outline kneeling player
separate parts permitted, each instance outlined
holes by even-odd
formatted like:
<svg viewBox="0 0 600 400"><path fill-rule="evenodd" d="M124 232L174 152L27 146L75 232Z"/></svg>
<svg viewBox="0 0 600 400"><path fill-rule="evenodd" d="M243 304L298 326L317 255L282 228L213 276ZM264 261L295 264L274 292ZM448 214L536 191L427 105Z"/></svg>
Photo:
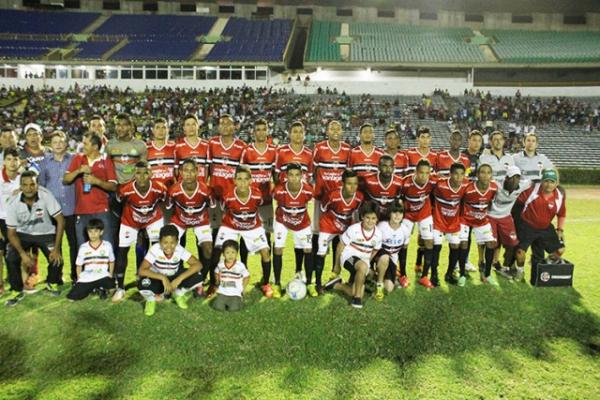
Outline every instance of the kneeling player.
<svg viewBox="0 0 600 400"><path fill-rule="evenodd" d="M311 185L303 181L302 168L300 164L295 163L286 165L287 177L287 182L278 184L273 192L273 197L277 202L276 216L274 224L275 242L273 266L275 284L273 288L274 297L281 292L282 257L287 238L288 230L292 231L294 238L294 248L304 252L305 264L307 271L312 263L312 233L310 225L310 218L307 211L307 206L312 198L313 190ZM300 273L301 263L296 265L296 274Z"/></svg>
<svg viewBox="0 0 600 400"><path fill-rule="evenodd" d="M376 208L373 203L368 202L361 206L360 212L361 216L361 222L352 225L343 233L338 249L341 265L350 272L349 287L345 285L344 291L352 296L351 306L357 308L362 308L362 299L364 295L365 280L369 272L371 261L382 247L382 233L377 227L377 217Z"/></svg>
<svg viewBox="0 0 600 400"><path fill-rule="evenodd" d="M382 248L376 259L377 283L377 290L374 298L379 301L383 300L384 296L384 289L388 294L394 289L397 272L397 268L400 267L399 278L399 283L402 288L407 288L410 283L406 273L406 266L399 263L399 253L403 246L408 242L411 232L406 226L401 223L404 215L401 203L395 202L388 208L389 220L379 222L377 228L381 231L383 239Z"/></svg>
<svg viewBox="0 0 600 400"><path fill-rule="evenodd" d="M179 230L173 225L166 225L160 229L159 238L159 243L153 245L142 262L139 273L140 278L138 285L140 293L146 300L145 315L150 316L154 315L156 308L156 299L162 299L163 295L173 294L173 298L178 306L183 309L188 309L185 293L202 284L202 277L199 273L202 265L192 254L179 244ZM186 269L182 267L184 261L190 266Z"/></svg>
<svg viewBox="0 0 600 400"><path fill-rule="evenodd" d="M223 254L223 260L220 261L215 271L218 286L217 293L217 297L212 301L211 306L218 311L240 311L243 305L242 295L249 281L249 273L246 267L242 262L237 260L239 246L237 242L233 240L227 240L222 244Z"/></svg>
<svg viewBox="0 0 600 400"><path fill-rule="evenodd" d="M68 300L82 300L94 291L98 292L101 299L107 298L107 290L115 287L113 276L114 264L115 258L112 246L110 242L102 240L104 225L101 219L91 219L87 226L87 230L89 241L81 245L78 251L76 262L77 281L67 295Z"/></svg>

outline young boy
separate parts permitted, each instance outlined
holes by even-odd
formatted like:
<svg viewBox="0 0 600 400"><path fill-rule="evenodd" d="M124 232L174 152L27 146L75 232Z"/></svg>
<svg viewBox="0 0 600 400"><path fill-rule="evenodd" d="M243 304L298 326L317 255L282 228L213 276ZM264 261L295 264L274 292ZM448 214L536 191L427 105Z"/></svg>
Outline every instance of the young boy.
<svg viewBox="0 0 600 400"><path fill-rule="evenodd" d="M215 271L218 287L217 292L217 296L210 305L217 311L240 311L243 305L242 295L249 281L249 273L246 267L242 262L237 260L239 245L235 240L226 240L222 246L224 260L220 261Z"/></svg>
<svg viewBox="0 0 600 400"><path fill-rule="evenodd" d="M148 316L154 315L156 308L156 299L162 299L165 294L172 294L177 305L182 309L188 309L185 293L201 285L203 280L200 272L202 265L192 254L179 244L179 231L175 225L166 225L160 229L159 242L151 247L142 264L139 273L140 279L138 286L140 293L146 300L144 313ZM186 269L182 267L184 261L190 266Z"/></svg>
<svg viewBox="0 0 600 400"><path fill-rule="evenodd" d="M115 288L115 283L113 277L115 257L111 243L101 239L104 231L104 223L99 219L91 219L86 228L89 237L89 241L81 245L78 251L76 262L76 268L77 280L71 290L67 295L68 300L82 300L90 294L97 291L101 299L107 298L107 290Z"/></svg>

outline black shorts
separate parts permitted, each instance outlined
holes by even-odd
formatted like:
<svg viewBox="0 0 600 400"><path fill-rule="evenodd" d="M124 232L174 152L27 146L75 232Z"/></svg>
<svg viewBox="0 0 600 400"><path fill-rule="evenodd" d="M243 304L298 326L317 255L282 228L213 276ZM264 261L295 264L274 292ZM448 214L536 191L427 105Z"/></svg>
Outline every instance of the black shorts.
<svg viewBox="0 0 600 400"><path fill-rule="evenodd" d="M343 267L350 272L350 278L348 282L352 285L354 283L354 279L356 275L356 271L355 266L356 263L361 260L359 257L353 256L349 258L344 262Z"/></svg>
<svg viewBox="0 0 600 400"><path fill-rule="evenodd" d="M6 252L6 247L8 242L6 220L4 219L0 219L0 232L2 233L3 239L0 239L0 251Z"/></svg>
<svg viewBox="0 0 600 400"><path fill-rule="evenodd" d="M94 289L102 288L103 289L112 289L115 287L115 283L114 279L108 277L104 277L95 281L89 282L76 282L73 286L71 290L67 295L67 298L71 300L81 300L85 298L92 293Z"/></svg>
<svg viewBox="0 0 600 400"><path fill-rule="evenodd" d="M389 262L388 267L385 273L384 278L386 280L390 280L394 282L396 278L396 273L398 266L392 261L392 257L386 252L382 249L380 249L374 258L372 264L372 268L377 271L376 265L380 257L384 255L389 255Z"/></svg>
<svg viewBox="0 0 600 400"><path fill-rule="evenodd" d="M548 253L553 253L564 246L559 239L556 231L553 225L549 225L546 229L537 229L533 227L526 222L521 220L517 228L517 234L519 241L518 249L519 248L525 251L535 242L538 242L543 249Z"/></svg>
<svg viewBox="0 0 600 400"><path fill-rule="evenodd" d="M140 291L144 290L148 290L156 294L161 294L164 292L164 288L162 280L144 277L138 281L138 288ZM201 273L196 273L183 280L180 285L180 287L186 289L190 289L202 284L203 280ZM168 277L170 281L172 281L181 274L187 270L184 268L180 268L174 275Z"/></svg>

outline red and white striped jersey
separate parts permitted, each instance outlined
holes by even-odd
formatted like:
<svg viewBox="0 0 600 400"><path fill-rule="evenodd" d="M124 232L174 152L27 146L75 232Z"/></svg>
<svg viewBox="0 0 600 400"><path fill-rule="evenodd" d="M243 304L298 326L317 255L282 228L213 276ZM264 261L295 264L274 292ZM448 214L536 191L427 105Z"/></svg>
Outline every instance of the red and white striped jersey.
<svg viewBox="0 0 600 400"><path fill-rule="evenodd" d="M392 174L392 178L388 184L384 185L381 181L379 173L373 173L364 177L363 190L367 198L371 200L377 204L377 214L380 219L384 216L386 207L395 200L400 198L402 183L402 178Z"/></svg>
<svg viewBox="0 0 600 400"><path fill-rule="evenodd" d="M322 200L321 209L321 218L319 221L319 228L320 232L332 234L341 234L351 225L354 213L359 207L363 200L363 194L357 191L352 198L347 201L343 196L341 187L326 194Z"/></svg>
<svg viewBox="0 0 600 400"><path fill-rule="evenodd" d="M454 163L458 163L464 165L466 171L470 166L470 161L468 157L464 154L460 153L458 158L454 159L450 153L450 151L445 151L438 153L436 171L440 176L448 176L450 173L450 168Z"/></svg>
<svg viewBox="0 0 600 400"><path fill-rule="evenodd" d="M492 181L485 192L480 192L476 185L476 182L470 182L467 187L463 199L461 217L461 223L473 227L483 226L488 223L488 209L492 202L496 194L498 187L496 183Z"/></svg>
<svg viewBox="0 0 600 400"><path fill-rule="evenodd" d="M123 205L123 209L121 217L121 224L137 229L141 229L157 221L162 218L162 212L157 203L166 201L167 189L162 183L151 180L148 191L143 195L138 191L135 185L136 180L134 180L120 186L117 194L117 198Z"/></svg>
<svg viewBox="0 0 600 400"><path fill-rule="evenodd" d="M313 199L313 187L304 181L300 190L294 197L290 192L286 183L279 183L275 188L273 192L273 198L277 201L276 216L276 221L290 229L296 231L303 229L310 226L310 218L307 210L308 204Z"/></svg>
<svg viewBox="0 0 600 400"><path fill-rule="evenodd" d="M209 161L210 159L208 142L200 139L195 145L191 145L187 139L188 138L182 138L176 145L176 149L175 153L177 166L180 167L186 159L193 159L196 163L198 167L198 176L204 180L206 180L208 176Z"/></svg>
<svg viewBox="0 0 600 400"><path fill-rule="evenodd" d="M152 179L161 183L168 187L175 181L176 158L175 154L176 148L176 144L173 142L166 142L162 147L157 147L155 143L151 141L152 142L147 143L147 161L151 171L152 171Z"/></svg>
<svg viewBox="0 0 600 400"><path fill-rule="evenodd" d="M182 228L195 227L201 226L209 224L209 219L208 210L210 203L210 195L211 191L204 181L199 179L196 188L190 197L183 188L183 182L178 182L169 188L170 207L174 207L174 211L170 222Z"/></svg>
<svg viewBox="0 0 600 400"><path fill-rule="evenodd" d="M286 144L278 148L276 160L275 171L278 175L278 179L280 183L286 181L287 164L296 163L300 164L302 168L303 177L306 182L311 182L313 173L313 156L311 150L304 146L302 150L298 153L294 152L290 145Z"/></svg>
<svg viewBox="0 0 600 400"><path fill-rule="evenodd" d="M209 150L210 176L210 185L217 200L222 200L225 193L234 188L233 180L236 168L240 165L241 156L243 151L246 146L244 142L239 139L235 138L231 144L226 147L222 144L221 137L215 136L208 142Z"/></svg>
<svg viewBox="0 0 600 400"><path fill-rule="evenodd" d="M235 230L242 231L251 230L262 226L258 213L258 209L264 202L258 190L254 187L250 187L249 195L245 202L241 201L237 195L235 188L229 190L225 193L222 201L223 215L222 225Z"/></svg>
<svg viewBox="0 0 600 400"><path fill-rule="evenodd" d="M241 164L244 164L250 168L252 177L252 182L260 191L261 195L267 203L272 201L271 192L272 189L271 184L273 180L273 175L275 166L276 152L275 146L271 145L267 145L266 149L261 153L255 146L254 144L249 145L243 150L241 158Z"/></svg>
<svg viewBox="0 0 600 400"><path fill-rule="evenodd" d="M405 151L404 150L400 150L393 156L394 160L394 172L397 176L401 177L406 176L409 163L408 162L408 158Z"/></svg>
<svg viewBox="0 0 600 400"><path fill-rule="evenodd" d="M348 166L348 159L351 151L350 146L346 143L342 142L339 149L335 151L331 148L327 140L321 142L316 145L313 154L313 164L316 170L315 183L315 199L320 200L327 193L338 189L341 185L343 172Z"/></svg>
<svg viewBox="0 0 600 400"><path fill-rule="evenodd" d="M420 186L415 182L415 175L411 174L406 176L403 180L401 189L405 214L404 218L410 221L417 222L422 220L432 215L430 195L435 185L435 178L431 177L428 180L424 185Z"/></svg>
<svg viewBox="0 0 600 400"><path fill-rule="evenodd" d="M454 190L450 184L450 178L446 177L438 180L433 192L433 224L435 229L443 233L454 233L460 231L461 217L460 219L461 202L469 182L468 180L464 180L458 189Z"/></svg>
<svg viewBox="0 0 600 400"><path fill-rule="evenodd" d="M342 256L342 259L347 259L352 256L355 256L366 262L370 262L371 257L374 252L381 249L383 239L382 232L376 227L369 231L364 230L361 221L352 225L345 231L341 237L341 240L345 246Z"/></svg>
<svg viewBox="0 0 600 400"><path fill-rule="evenodd" d="M384 154L382 150L376 147L373 148L371 152L367 154L360 145L351 150L348 162L348 167L355 171L359 177L364 177L369 174L378 172L378 166L380 157Z"/></svg>
<svg viewBox="0 0 600 400"><path fill-rule="evenodd" d="M406 150L405 153L407 157L408 161L408 165L406 173L413 173L415 169L418 162L422 159L427 159L430 163L433 171L437 170L437 162L438 154L434 151L430 149L428 153L424 154L421 153L418 148L414 147Z"/></svg>

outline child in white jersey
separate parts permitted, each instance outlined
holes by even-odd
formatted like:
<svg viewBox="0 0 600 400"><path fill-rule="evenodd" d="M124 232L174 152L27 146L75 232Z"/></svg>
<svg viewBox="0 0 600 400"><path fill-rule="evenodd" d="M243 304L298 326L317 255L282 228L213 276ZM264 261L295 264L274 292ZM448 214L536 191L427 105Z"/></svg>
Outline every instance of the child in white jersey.
<svg viewBox="0 0 600 400"><path fill-rule="evenodd" d="M246 267L242 262L237 260L237 256L239 247L235 240L228 240L223 243L223 259L219 262L215 271L218 287L217 292L217 296L210 305L218 311L239 311L243 306L242 295L249 281L249 273Z"/></svg>
<svg viewBox="0 0 600 400"><path fill-rule="evenodd" d="M102 300L107 297L107 290L115 287L113 276L115 258L112 246L110 242L102 240L104 225L101 219L91 219L86 228L89 237L89 241L82 244L79 249L76 260L76 266L77 280L70 292L66 295L69 300L81 300L96 291Z"/></svg>
<svg viewBox="0 0 600 400"><path fill-rule="evenodd" d="M171 294L177 305L182 309L188 309L186 294L189 291L202 284L203 279L200 273L202 266L199 260L195 258L192 254L179 244L179 231L175 225L167 225L161 228L159 235L159 242L151 246L140 267L138 287L140 292L146 301L145 310L145 315L150 316L154 315L156 308L156 299L162 299L164 295ZM188 269L181 267L185 262L189 265Z"/></svg>

